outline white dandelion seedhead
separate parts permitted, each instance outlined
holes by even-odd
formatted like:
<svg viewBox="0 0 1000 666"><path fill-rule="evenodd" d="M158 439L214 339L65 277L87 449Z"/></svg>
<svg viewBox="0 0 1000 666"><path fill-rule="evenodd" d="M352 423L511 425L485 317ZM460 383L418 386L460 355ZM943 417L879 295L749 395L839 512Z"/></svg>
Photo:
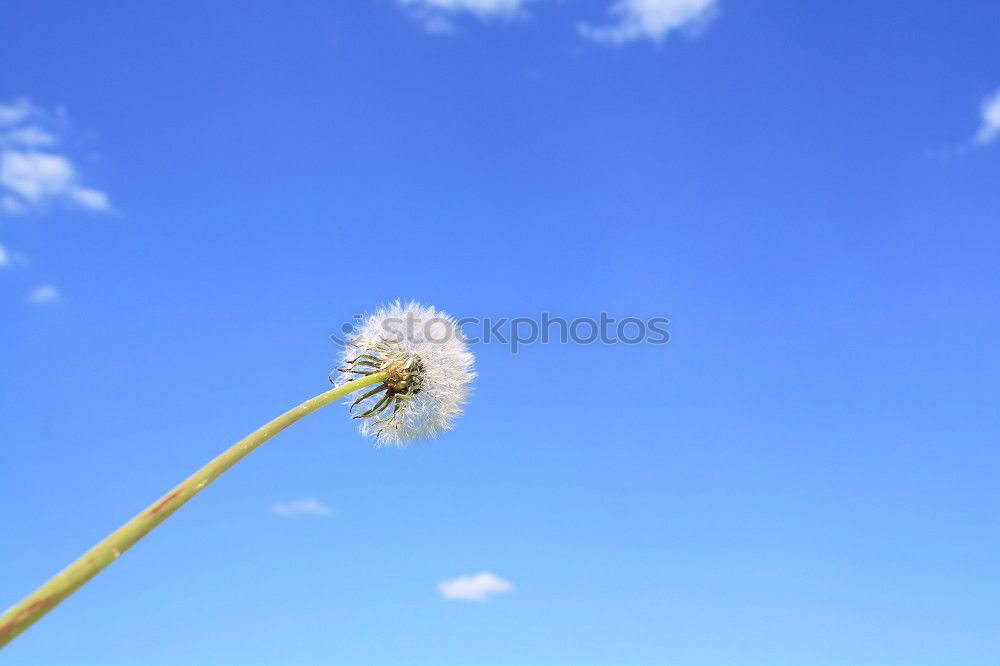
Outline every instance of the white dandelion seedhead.
<svg viewBox="0 0 1000 666"><path fill-rule="evenodd" d="M402 445L411 440L428 439L451 427L453 421L461 412L474 376L474 359L456 322L448 315L430 306L423 306L412 301L404 305L397 301L363 320L350 335L344 350L338 385L374 372L388 372L388 379L350 401L354 418L360 419L361 434L375 436L380 442Z"/></svg>

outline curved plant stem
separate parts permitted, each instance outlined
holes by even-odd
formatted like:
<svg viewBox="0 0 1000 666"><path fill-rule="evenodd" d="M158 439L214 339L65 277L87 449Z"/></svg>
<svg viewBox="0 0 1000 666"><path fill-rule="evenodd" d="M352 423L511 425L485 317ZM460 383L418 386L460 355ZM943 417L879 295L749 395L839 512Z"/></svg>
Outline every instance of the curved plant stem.
<svg viewBox="0 0 1000 666"><path fill-rule="evenodd" d="M7 643L99 572L211 482L266 440L310 413L356 390L384 381L387 377L386 372L379 372L349 382L325 392L284 413L233 445L146 509L127 522L28 596L0 616L0 648Z"/></svg>

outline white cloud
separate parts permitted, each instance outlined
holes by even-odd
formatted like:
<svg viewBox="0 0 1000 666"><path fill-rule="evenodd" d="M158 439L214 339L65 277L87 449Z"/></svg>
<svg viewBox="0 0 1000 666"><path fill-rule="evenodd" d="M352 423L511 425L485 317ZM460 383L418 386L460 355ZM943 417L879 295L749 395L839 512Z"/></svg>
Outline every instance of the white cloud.
<svg viewBox="0 0 1000 666"><path fill-rule="evenodd" d="M716 6L716 0L617 0L607 11L618 20L614 24L596 27L583 23L578 26L581 34L596 41L616 45L640 39L647 39L658 42L671 32L682 28L697 29L704 26L714 13Z"/></svg>
<svg viewBox="0 0 1000 666"><path fill-rule="evenodd" d="M110 201L105 193L97 189L79 186L76 186L68 193L71 200L82 207L93 211L106 212L111 210Z"/></svg>
<svg viewBox="0 0 1000 666"><path fill-rule="evenodd" d="M0 143L26 146L27 147L34 147L51 146L57 144L57 139L55 135L47 131L38 125L29 125L10 130L0 135Z"/></svg>
<svg viewBox="0 0 1000 666"><path fill-rule="evenodd" d="M332 514L332 509L326 505L314 498L307 498L305 499L272 505L271 512L281 516L306 515L328 515Z"/></svg>
<svg viewBox="0 0 1000 666"><path fill-rule="evenodd" d="M58 137L46 124L52 124L52 116L25 100L21 99L11 104L0 104L0 127L8 128L0 134L0 213L19 214L34 210L43 210L53 203L65 203L94 212L110 212L112 208L107 195L102 191L83 185L80 173L68 156L50 149L58 143Z"/></svg>
<svg viewBox="0 0 1000 666"><path fill-rule="evenodd" d="M468 12L484 18L494 16L515 14L524 4L526 0L400 0L404 6L420 6L430 9L453 12Z"/></svg>
<svg viewBox="0 0 1000 666"><path fill-rule="evenodd" d="M490 595L507 593L513 590L513 584L489 572L484 571L473 575L463 576L440 582L438 586L439 592L443 598L453 600L480 601L486 601Z"/></svg>
<svg viewBox="0 0 1000 666"><path fill-rule="evenodd" d="M1000 137L1000 89L983 102L981 110L981 125L976 137L976 142L982 144L986 144L991 142Z"/></svg>
<svg viewBox="0 0 1000 666"><path fill-rule="evenodd" d="M62 295L59 289L52 285L42 285L35 288L29 292L28 299L30 303L38 305L53 304L58 303L62 301Z"/></svg>
<svg viewBox="0 0 1000 666"><path fill-rule="evenodd" d="M14 197L10 195L4 195L0 200L0 210L11 215L15 215L23 213L27 211L27 206L26 206Z"/></svg>
<svg viewBox="0 0 1000 666"><path fill-rule="evenodd" d="M0 103L0 126L10 125L19 123L38 112L32 103L26 99L21 98L10 104Z"/></svg>
<svg viewBox="0 0 1000 666"><path fill-rule="evenodd" d="M523 7L529 0L398 0L399 4L409 9L414 17L421 22L428 32L445 33L454 31L453 16L461 14L471 14L482 20L498 18L513 18L523 14Z"/></svg>
<svg viewBox="0 0 1000 666"><path fill-rule="evenodd" d="M0 185L19 197L22 204L39 207L50 201L62 199L72 202L81 207L95 211L106 211L111 208L106 194L97 190L81 186L78 174L69 159L61 155L34 151L2 150L0 154ZM9 194L5 198L17 205L19 199Z"/></svg>
<svg viewBox="0 0 1000 666"><path fill-rule="evenodd" d="M0 270L20 268L30 264L26 256L19 252L11 250L10 248L0 244Z"/></svg>

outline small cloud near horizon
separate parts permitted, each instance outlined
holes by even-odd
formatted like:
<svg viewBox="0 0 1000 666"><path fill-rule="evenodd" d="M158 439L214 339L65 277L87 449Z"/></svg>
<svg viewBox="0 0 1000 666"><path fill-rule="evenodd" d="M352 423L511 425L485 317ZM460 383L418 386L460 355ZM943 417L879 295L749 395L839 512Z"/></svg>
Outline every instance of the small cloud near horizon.
<svg viewBox="0 0 1000 666"><path fill-rule="evenodd" d="M109 197L102 191L82 184L82 176L70 157L53 149L59 142L55 127L58 114L49 113L25 98L8 103L0 103L0 212L10 215L18 215L33 211L43 211L53 204L62 203L93 212L112 212Z"/></svg>
<svg viewBox="0 0 1000 666"><path fill-rule="evenodd" d="M276 515L283 516L308 515L331 515L333 512L331 508L315 498L305 498L305 499L283 503L274 504L271 508L271 512Z"/></svg>
<svg viewBox="0 0 1000 666"><path fill-rule="evenodd" d="M61 292L56 286L46 284L38 286L31 290L28 295L28 302L37 305L56 304L62 302L63 298Z"/></svg>
<svg viewBox="0 0 1000 666"><path fill-rule="evenodd" d="M476 574L459 577L443 581L438 584L438 591L444 599L483 602L487 600L491 595L504 594L513 590L513 585L508 581L501 578L490 572L483 571Z"/></svg>

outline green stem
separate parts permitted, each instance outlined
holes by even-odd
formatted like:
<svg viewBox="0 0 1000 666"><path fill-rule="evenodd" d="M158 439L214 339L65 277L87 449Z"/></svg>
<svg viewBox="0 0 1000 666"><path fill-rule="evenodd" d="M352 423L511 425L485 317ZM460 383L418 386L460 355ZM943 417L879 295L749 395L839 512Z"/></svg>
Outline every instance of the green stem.
<svg viewBox="0 0 1000 666"><path fill-rule="evenodd" d="M207 485L266 440L310 413L354 391L385 380L388 373L379 372L346 383L308 400L271 421L233 445L142 512L123 525L24 599L6 611L0 618L0 647L4 646L53 607L71 594L164 520Z"/></svg>

